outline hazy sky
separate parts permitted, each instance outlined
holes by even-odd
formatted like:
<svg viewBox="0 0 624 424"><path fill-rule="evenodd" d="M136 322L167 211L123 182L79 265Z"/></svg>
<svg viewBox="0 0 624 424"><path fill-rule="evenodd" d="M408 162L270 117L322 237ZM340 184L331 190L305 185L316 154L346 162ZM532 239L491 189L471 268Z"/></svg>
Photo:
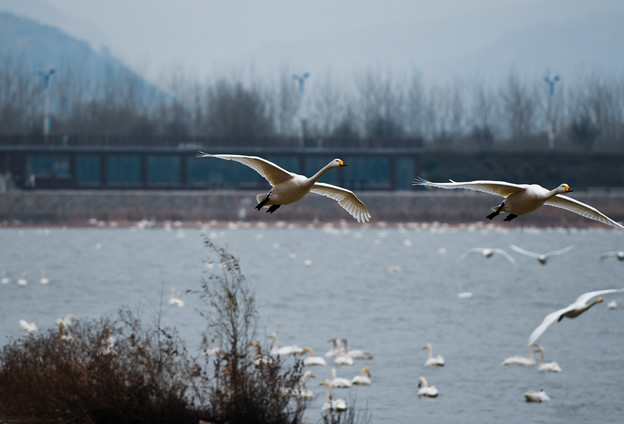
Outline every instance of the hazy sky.
<svg viewBox="0 0 624 424"><path fill-rule="evenodd" d="M154 77L180 68L200 75L253 65L261 69L277 69L285 64L294 72L331 70L346 72L366 66L413 66L434 72L450 59L482 51L510 32L523 31L535 25L568 23L599 12L624 11L624 0L411 0L318 0L314 1L276 0L272 1L242 0L235 1L185 0L0 0L0 8L16 9L41 21L62 26L68 33L86 38L95 46L107 45L113 54L141 73ZM64 16L46 8L46 2Z"/></svg>

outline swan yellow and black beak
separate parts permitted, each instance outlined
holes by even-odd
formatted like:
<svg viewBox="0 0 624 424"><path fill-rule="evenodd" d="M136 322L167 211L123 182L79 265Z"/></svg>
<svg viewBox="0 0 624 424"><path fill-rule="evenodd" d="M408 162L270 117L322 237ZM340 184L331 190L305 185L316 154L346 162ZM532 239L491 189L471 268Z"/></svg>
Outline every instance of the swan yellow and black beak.
<svg viewBox="0 0 624 424"><path fill-rule="evenodd" d="M566 192L573 192L574 190L569 187L569 185L565 185L564 188Z"/></svg>
<svg viewBox="0 0 624 424"><path fill-rule="evenodd" d="M344 161L340 160L338 162L340 166L348 166Z"/></svg>

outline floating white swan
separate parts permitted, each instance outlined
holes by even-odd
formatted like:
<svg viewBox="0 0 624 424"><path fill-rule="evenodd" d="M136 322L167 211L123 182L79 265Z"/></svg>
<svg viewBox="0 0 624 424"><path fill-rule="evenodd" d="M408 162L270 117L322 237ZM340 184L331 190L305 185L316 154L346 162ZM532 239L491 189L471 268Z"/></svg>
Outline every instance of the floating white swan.
<svg viewBox="0 0 624 424"><path fill-rule="evenodd" d="M420 388L418 391L418 396L431 397L437 397L439 393L437 388L434 386L429 386L427 381L424 377L420 376L418 382L418 387Z"/></svg>
<svg viewBox="0 0 624 424"><path fill-rule="evenodd" d="M321 383L321 385L326 385L328 388L326 400L322 407L322 413L333 412L341 412L347 409L346 401L342 399L332 400L332 384L330 380L326 380Z"/></svg>
<svg viewBox="0 0 624 424"><path fill-rule="evenodd" d="M533 366L536 362L533 355L532 347L537 346L534 342L528 348L528 357L518 356L514 356L506 358L502 363L502 365L514 365Z"/></svg>
<svg viewBox="0 0 624 424"><path fill-rule="evenodd" d="M457 297L461 299L469 299L473 297L473 293L469 292L462 292L461 289L461 284L459 283L457 283L457 288L458 292L457 293Z"/></svg>
<svg viewBox="0 0 624 424"><path fill-rule="evenodd" d="M553 372L557 373L561 372L561 369L557 362L553 362L545 363L544 360L544 350L541 346L535 349L535 353L539 352L541 353L541 357L540 362L538 366L538 371L541 372Z"/></svg>
<svg viewBox="0 0 624 424"><path fill-rule="evenodd" d="M456 182L452 180L448 183L433 183L420 178L415 178L413 185L429 186L446 189L468 189L501 196L505 198L501 204L493 208L494 212L486 217L491 220L500 213L504 212L509 214L503 221L510 221L518 216L527 214L534 211L543 205L558 207L578 214L582 216L624 230L624 226L613 220L593 207L561 194L574 191L567 184L563 184L552 190L548 190L536 184L515 184L502 181L495 181L481 180L466 182Z"/></svg>
<svg viewBox="0 0 624 424"><path fill-rule="evenodd" d="M306 387L306 383L309 378L315 378L315 375L310 371L306 371L303 376L298 389L293 393L293 397L300 399L310 399L314 397L314 393Z"/></svg>
<svg viewBox="0 0 624 424"><path fill-rule="evenodd" d="M10 283L10 278L6 277L6 273L4 270L2 273L1 283L3 284L7 284Z"/></svg>
<svg viewBox="0 0 624 424"><path fill-rule="evenodd" d="M337 352L334 360L334 364L339 365L346 365L348 366L353 365L354 360L353 359L353 358L345 354L345 351L342 345L342 343L343 339L338 339L337 342Z"/></svg>
<svg viewBox="0 0 624 424"><path fill-rule="evenodd" d="M170 298L168 302L171 305L179 307L183 307L184 306L184 302L181 298L181 294L178 290L177 294L174 287L172 287L171 292Z"/></svg>
<svg viewBox="0 0 624 424"><path fill-rule="evenodd" d="M98 351L98 355L114 355L118 354L114 351L115 340L110 334L110 328L107 326L105 326L105 331L104 338L100 342L100 347Z"/></svg>
<svg viewBox="0 0 624 424"><path fill-rule="evenodd" d="M616 309L617 307L618 306L616 301L615 300L611 300L607 305L608 308L611 309Z"/></svg>
<svg viewBox="0 0 624 424"><path fill-rule="evenodd" d="M348 356L354 359L372 359L373 355L369 352L358 349L354 349L354 350L348 348L348 343L346 338L342 338L344 339L340 339L340 343L345 346L344 347L344 355Z"/></svg>
<svg viewBox="0 0 624 424"><path fill-rule="evenodd" d="M332 347L329 351L325 353L325 356L328 357L334 356L337 354L338 350L338 343L336 339L335 338L331 338L327 341L332 343Z"/></svg>
<svg viewBox="0 0 624 424"><path fill-rule="evenodd" d="M476 253L480 254L484 257L489 258L496 254L502 255L504 257L511 263L517 267L517 262L505 251L501 249L493 248L472 248L467 251L458 258L458 260L463 260L467 256L471 254Z"/></svg>
<svg viewBox="0 0 624 424"><path fill-rule="evenodd" d="M59 337L61 340L70 342L73 341L73 336L67 330L66 332L64 322L65 321L62 320L58 321L59 329Z"/></svg>
<svg viewBox="0 0 624 424"><path fill-rule="evenodd" d="M583 294L573 303L564 308L558 310L547 315L542 322L531 334L527 343L531 345L537 341L537 340L550 325L556 321L560 321L563 317L574 318L586 311L596 304L602 302L602 297L590 303L586 303L592 298L599 295L624 291L624 287L623 289L611 289L588 292Z"/></svg>
<svg viewBox="0 0 624 424"><path fill-rule="evenodd" d="M355 385L371 385L372 383L371 378L370 380L371 374L370 369L367 367L363 367L362 372L361 370L361 375L355 376L352 380L352 384Z"/></svg>
<svg viewBox="0 0 624 424"><path fill-rule="evenodd" d="M34 322L30 322L30 323L20 318L19 323L21 327L26 333L33 334L39 330Z"/></svg>
<svg viewBox="0 0 624 424"><path fill-rule="evenodd" d="M550 252L543 254L539 254L534 252L528 251L512 244L509 246L515 251L521 254L537 259L540 264L546 265L548 258L566 253L572 249L575 245L571 245L563 249L558 250Z"/></svg>
<svg viewBox="0 0 624 424"><path fill-rule="evenodd" d="M273 358L266 356L262 355L260 343L258 341L254 341L249 345L255 347L254 365L258 366L263 365L268 365L274 363Z"/></svg>
<svg viewBox="0 0 624 424"><path fill-rule="evenodd" d="M299 354L303 353L303 348L295 345L291 346L286 346L279 348L278 343L278 338L275 332L267 336L273 339L273 343L271 351L271 355L276 356L287 356Z"/></svg>
<svg viewBox="0 0 624 424"><path fill-rule="evenodd" d="M331 381L332 387L339 388L350 388L352 384L352 382L346 378L338 377L337 376L336 368L332 368L332 379Z"/></svg>
<svg viewBox="0 0 624 424"><path fill-rule="evenodd" d="M539 403L549 401L551 400L549 396L545 393L543 389L542 388L539 392L529 391L524 394L524 395L526 402L537 402Z"/></svg>
<svg viewBox="0 0 624 424"><path fill-rule="evenodd" d="M265 206L270 206L267 212L272 213L281 206L296 202L310 192L328 197L334 200L359 222L367 222L371 216L365 205L352 191L333 185L317 182L320 177L330 169L347 166L341 159L334 159L310 178L290 172L265 159L255 156L249 156L225 154L208 154L200 151L197 157L212 157L239 162L253 169L268 181L273 187L268 194L259 194L257 198L258 204L255 208L259 210Z"/></svg>
<svg viewBox="0 0 624 424"><path fill-rule="evenodd" d="M433 357L433 352L431 343L427 343L423 348L424 349L428 349L428 358L426 362L425 361L425 366L444 366L445 362L443 357L439 355L437 357Z"/></svg>
<svg viewBox="0 0 624 424"><path fill-rule="evenodd" d="M22 287L27 285L28 283L28 282L27 278L26 273L22 273L22 276L17 280L17 284Z"/></svg>
<svg viewBox="0 0 624 424"><path fill-rule="evenodd" d="M322 366L326 365L326 362L322 357L314 356L314 351L309 347L305 347L302 352L302 354L307 352L308 354L309 352L309 357L304 359L303 362L304 366Z"/></svg>
<svg viewBox="0 0 624 424"><path fill-rule="evenodd" d="M600 260L602 260L608 257L612 257L612 256L616 257L619 261L624 261L624 251L613 251L604 253L600 256Z"/></svg>
<svg viewBox="0 0 624 424"><path fill-rule="evenodd" d="M47 285L49 283L49 279L45 276L45 273L42 269L41 272L40 284L45 285Z"/></svg>

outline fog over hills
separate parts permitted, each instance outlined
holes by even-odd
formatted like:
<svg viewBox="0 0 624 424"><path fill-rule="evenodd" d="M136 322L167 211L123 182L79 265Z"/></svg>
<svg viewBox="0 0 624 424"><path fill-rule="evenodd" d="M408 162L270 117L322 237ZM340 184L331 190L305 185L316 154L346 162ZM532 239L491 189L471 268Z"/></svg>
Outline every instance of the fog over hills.
<svg viewBox="0 0 624 424"><path fill-rule="evenodd" d="M391 1L383 7L375 2L348 0L337 5L325 0L306 5L278 0L260 6L248 0L236 5L190 0L173 5L166 1L155 0L141 7L116 0L103 3L82 2L75 0L0 0L0 10L8 10L58 28L85 41L97 51L107 46L111 54L139 73L155 81L164 73L185 69L199 76L228 73L235 68L249 68L275 75L280 68L287 67L297 72L306 70L317 76L328 71L345 77L366 69L391 69L395 72L419 70L426 79L445 80L457 78L504 78L511 68L532 76L550 72L568 76L597 71L615 73L624 69L624 56L619 53L624 45L624 3L618 0L598 0L590 2L582 0L482 1L468 2L444 0L434 5L420 1Z"/></svg>

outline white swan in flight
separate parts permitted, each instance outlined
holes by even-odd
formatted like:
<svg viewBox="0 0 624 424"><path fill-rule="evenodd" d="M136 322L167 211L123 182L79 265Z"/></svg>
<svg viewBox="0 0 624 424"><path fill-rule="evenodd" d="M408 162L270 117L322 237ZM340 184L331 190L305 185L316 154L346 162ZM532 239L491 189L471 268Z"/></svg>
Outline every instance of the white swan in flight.
<svg viewBox="0 0 624 424"><path fill-rule="evenodd" d="M29 334L33 334L38 331L38 329L35 323L33 322L30 323L20 318L19 323L21 327L25 332Z"/></svg>
<svg viewBox="0 0 624 424"><path fill-rule="evenodd" d="M296 202L310 192L328 197L334 200L360 223L368 221L371 216L365 205L352 191L333 185L317 182L320 177L330 169L348 166L340 159L334 159L310 178L290 172L267 160L256 156L248 156L228 154L209 154L200 151L197 157L212 157L239 162L253 169L268 181L273 188L266 194L257 195L258 204L255 209L260 209L265 206L269 207L267 213L272 213L282 205L286 205Z"/></svg>
<svg viewBox="0 0 624 424"><path fill-rule="evenodd" d="M418 382L418 387L420 388L418 391L418 396L431 397L437 397L439 393L437 388L434 386L429 386L427 381L424 377L420 376Z"/></svg>
<svg viewBox="0 0 624 424"><path fill-rule="evenodd" d="M517 184L501 181L480 180L467 182L456 182L452 180L448 183L438 183L430 182L421 178L416 178L412 185L420 185L446 189L468 189L501 196L505 198L501 204L493 208L494 212L486 217L491 220L501 212L509 213L503 221L510 221L518 216L527 214L534 211L544 205L558 207L578 214L582 216L624 230L624 226L610 218L593 207L561 194L574 191L566 184L562 184L551 191L535 184Z"/></svg>
<svg viewBox="0 0 624 424"><path fill-rule="evenodd" d="M438 357L433 357L433 351L431 343L427 343L423 348L424 349L428 349L428 358L426 362L425 361L425 366L444 366L445 362L443 357L440 355L436 356Z"/></svg>
<svg viewBox="0 0 624 424"><path fill-rule="evenodd" d="M295 345L291 346L286 346L279 348L278 344L278 340L277 333L273 332L266 337L273 339L273 343L271 351L271 356L289 356L303 353L303 348Z"/></svg>
<svg viewBox="0 0 624 424"><path fill-rule="evenodd" d="M526 402L538 402L538 403L550 401L551 400L549 396L545 393L543 389L542 388L539 392L531 391L526 392L524 395Z"/></svg>
<svg viewBox="0 0 624 424"><path fill-rule="evenodd" d="M528 251L510 243L510 247L515 251L521 254L537 259L540 264L546 265L547 261L550 257L563 254L569 251L574 248L574 245L571 245L565 248L543 254L539 254L534 252Z"/></svg>
<svg viewBox="0 0 624 424"><path fill-rule="evenodd" d="M354 359L372 359L373 355L369 352L358 349L348 349L348 343L346 338L342 338L339 342L344 346L344 355L345 355Z"/></svg>
<svg viewBox="0 0 624 424"><path fill-rule="evenodd" d="M457 283L457 297L461 299L469 299L473 297L473 293L469 292L462 292L461 289L461 283Z"/></svg>
<svg viewBox="0 0 624 424"><path fill-rule="evenodd" d="M616 257L619 261L624 261L624 251L610 251L612 252L607 252L603 254L600 256L600 260L602 260L608 257L612 257L612 256Z"/></svg>
<svg viewBox="0 0 624 424"><path fill-rule="evenodd" d="M515 365L532 366L536 364L533 354L532 347L537 346L534 342L528 348L528 357L518 356L514 356L506 358L502 363L502 365Z"/></svg>
<svg viewBox="0 0 624 424"><path fill-rule="evenodd" d="M370 385L372 384L372 380L370 379L371 375L370 369L367 367L363 367L362 372L361 370L361 375L355 376L352 380L352 384L355 385Z"/></svg>
<svg viewBox="0 0 624 424"><path fill-rule="evenodd" d="M326 400L322 407L322 413L333 412L344 412L347 408L346 401L342 399L333 400L332 395L332 384L330 380L326 380L321 383L321 385L326 385L328 388Z"/></svg>
<svg viewBox="0 0 624 424"><path fill-rule="evenodd" d="M498 254L504 257L511 263L515 266L517 266L517 263L512 256L505 251L501 249L493 248L472 248L467 251L458 258L458 260L463 260L467 256L474 253L479 253L484 257L489 258L493 256L494 254Z"/></svg>
<svg viewBox="0 0 624 424"><path fill-rule="evenodd" d="M557 362L553 362L545 363L544 358L544 350L541 346L535 349L535 353L539 352L541 353L541 357L540 362L538 366L538 371L541 372L553 372L557 373L561 372L561 369Z"/></svg>
<svg viewBox="0 0 624 424"><path fill-rule="evenodd" d="M624 291L624 287L623 289L610 289L588 292L583 294L573 303L564 308L558 310L547 315L542 322L531 334L529 338L528 344L531 345L537 341L537 340L550 325L556 321L560 321L563 317L574 318L580 315L598 303L603 302L601 297L590 303L586 303L592 298L604 294L619 292Z"/></svg>
<svg viewBox="0 0 624 424"><path fill-rule="evenodd" d="M305 353L309 353L309 357L305 358L303 361L304 366L324 366L326 365L326 361L321 357L316 356L314 355L314 351L309 347L305 347L302 352L302 354Z"/></svg>

